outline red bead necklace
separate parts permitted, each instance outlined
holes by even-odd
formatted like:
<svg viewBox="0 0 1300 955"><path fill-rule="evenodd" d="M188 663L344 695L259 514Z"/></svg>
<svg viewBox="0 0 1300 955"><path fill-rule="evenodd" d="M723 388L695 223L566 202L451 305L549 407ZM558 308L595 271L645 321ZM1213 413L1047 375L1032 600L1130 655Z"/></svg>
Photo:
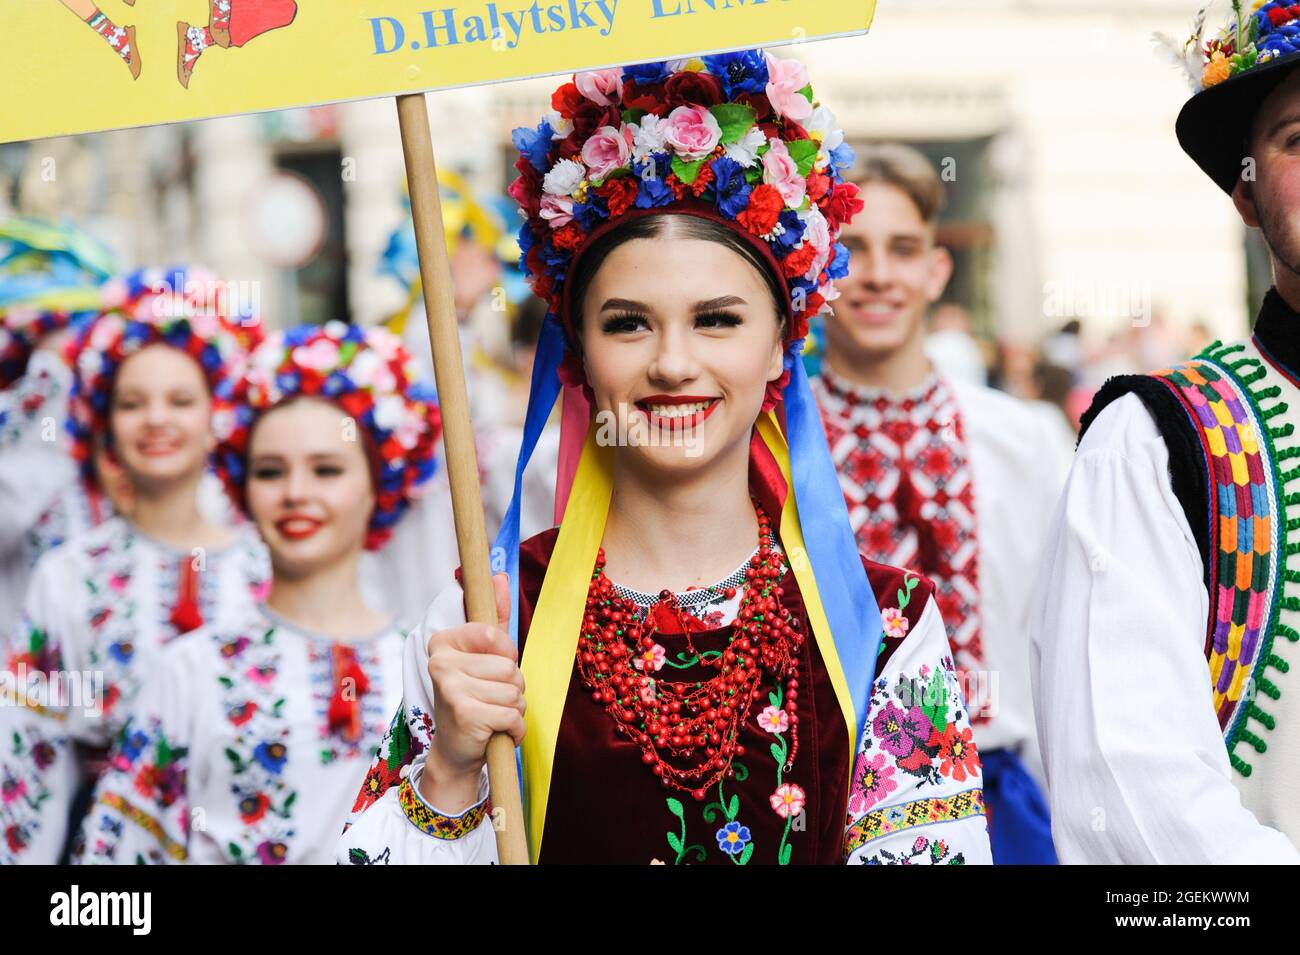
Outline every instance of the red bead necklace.
<svg viewBox="0 0 1300 955"><path fill-rule="evenodd" d="M726 650L711 659L696 654L700 666L716 669L716 674L702 682L672 682L655 679L636 667L635 660L651 653L659 630L652 613L643 621L637 605L619 595L604 573L605 553L601 548L593 573L577 651L577 664L583 684L614 721L616 732L638 743L643 761L666 787L688 792L699 801L718 780L735 775L730 764L746 751L738 737L766 678L787 685L782 705L789 718L792 745L785 770L791 769L797 750L797 658L803 639L799 623L782 604L783 590L778 584L786 569L782 555L772 549L767 513L755 502L759 526L759 548L745 572L746 583ZM679 621L682 611L667 589L660 594ZM681 626L692 652L690 627Z"/></svg>

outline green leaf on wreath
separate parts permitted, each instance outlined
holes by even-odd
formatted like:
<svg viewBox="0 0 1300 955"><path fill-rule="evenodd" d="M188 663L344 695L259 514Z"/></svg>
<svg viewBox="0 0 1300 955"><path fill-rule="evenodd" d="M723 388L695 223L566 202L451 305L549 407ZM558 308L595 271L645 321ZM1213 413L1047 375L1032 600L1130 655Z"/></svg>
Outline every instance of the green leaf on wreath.
<svg viewBox="0 0 1300 955"><path fill-rule="evenodd" d="M704 159L687 162L676 156L672 156L671 165L673 173L686 185L692 185L698 177L705 161Z"/></svg>
<svg viewBox="0 0 1300 955"><path fill-rule="evenodd" d="M728 144L739 142L755 122L755 112L749 105L741 103L726 103L710 107L710 111L717 120L721 129L721 143Z"/></svg>

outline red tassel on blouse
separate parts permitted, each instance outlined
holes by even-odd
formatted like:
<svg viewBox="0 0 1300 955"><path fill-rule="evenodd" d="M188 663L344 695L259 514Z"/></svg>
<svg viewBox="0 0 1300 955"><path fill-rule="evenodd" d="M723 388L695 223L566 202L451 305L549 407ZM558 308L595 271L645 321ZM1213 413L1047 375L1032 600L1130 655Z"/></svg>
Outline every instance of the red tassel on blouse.
<svg viewBox="0 0 1300 955"><path fill-rule="evenodd" d="M356 741L362 736L361 699L370 689L369 681L358 661L352 647L336 643L332 649L333 664L335 677L335 688L328 707L327 716L330 729L349 741ZM351 699L345 698L345 690L351 685Z"/></svg>
<svg viewBox="0 0 1300 955"><path fill-rule="evenodd" d="M183 558L180 562L178 573L178 593L176 602L173 607L169 620L178 633L187 633L203 625L204 619L198 606L199 584L199 573L190 558Z"/></svg>

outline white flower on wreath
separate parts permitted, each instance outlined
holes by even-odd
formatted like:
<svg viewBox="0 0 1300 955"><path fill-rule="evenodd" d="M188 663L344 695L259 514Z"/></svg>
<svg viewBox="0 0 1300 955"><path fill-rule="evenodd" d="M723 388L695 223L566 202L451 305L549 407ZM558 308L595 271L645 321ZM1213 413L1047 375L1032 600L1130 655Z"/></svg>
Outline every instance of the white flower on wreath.
<svg viewBox="0 0 1300 955"><path fill-rule="evenodd" d="M366 342L385 362L390 361L397 357L401 347L401 339L388 329L381 326L376 326L366 331Z"/></svg>
<svg viewBox="0 0 1300 955"><path fill-rule="evenodd" d="M752 167L758 160L758 150L768 142L766 136L761 128L756 125L750 128L737 142L724 145L724 152L726 156L746 168Z"/></svg>
<svg viewBox="0 0 1300 955"><path fill-rule="evenodd" d="M564 139L572 132L573 128L572 122L560 114L558 110L552 110L544 115L544 119L553 130L552 141Z"/></svg>
<svg viewBox="0 0 1300 955"><path fill-rule="evenodd" d="M824 106L817 106L805 127L813 140L818 141L819 147L815 168L822 169L831 162L830 153L842 145L845 138L844 130L839 128L833 112Z"/></svg>
<svg viewBox="0 0 1300 955"><path fill-rule="evenodd" d="M642 163L653 154L668 151L665 136L664 119L653 114L647 114L636 124L630 124L633 132L632 158L635 162Z"/></svg>
<svg viewBox="0 0 1300 955"><path fill-rule="evenodd" d="M392 392L396 385L396 380L389 367L375 351L367 349L357 353L348 367L348 375L356 385L376 393Z"/></svg>
<svg viewBox="0 0 1300 955"><path fill-rule="evenodd" d="M560 196L572 196L586 177L586 168L582 163L571 159L561 159L545 175L543 181L543 191L549 195Z"/></svg>
<svg viewBox="0 0 1300 955"><path fill-rule="evenodd" d="M407 419L407 413L406 402L394 395L384 395L374 402L374 425L395 435L402 431ZM411 447L411 444L402 443L402 447Z"/></svg>

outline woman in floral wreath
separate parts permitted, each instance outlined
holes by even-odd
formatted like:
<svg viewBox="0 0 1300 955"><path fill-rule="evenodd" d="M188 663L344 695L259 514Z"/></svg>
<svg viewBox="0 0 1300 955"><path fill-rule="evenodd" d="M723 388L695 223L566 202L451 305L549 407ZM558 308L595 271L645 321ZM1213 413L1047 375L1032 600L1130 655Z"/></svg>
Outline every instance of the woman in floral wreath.
<svg viewBox="0 0 1300 955"><path fill-rule="evenodd" d="M269 571L263 546L251 529L232 529L203 515L198 492L216 441L215 423L228 415L230 379L239 369L257 329L221 315L221 285L203 272L147 270L109 282L104 292L111 306L84 329L70 348L74 378L68 406L73 453L85 481L97 483L96 456L108 457L129 482L131 509L46 553L35 567L21 619L0 654L7 686L15 688L18 703L0 708L0 862L53 862L58 860L70 827L79 821L78 791L87 794L133 697L149 679L162 645L205 624L241 618L265 588Z"/></svg>
<svg viewBox="0 0 1300 955"><path fill-rule="evenodd" d="M77 858L91 863L318 863L331 861L338 832L401 694L401 647L404 630L364 601L358 569L363 550L378 550L432 474L440 421L430 390L417 381L417 366L391 332L333 323L272 334L253 354L239 391L234 427L219 451L219 470L268 545L274 570L268 597L241 622L209 627L166 649L159 674L136 699L82 831ZM204 825L191 824L200 811Z"/></svg>
<svg viewBox="0 0 1300 955"><path fill-rule="evenodd" d="M533 861L603 863L988 863L979 763L932 588L924 579L859 558L799 356L809 317L819 312L848 256L835 237L860 204L840 173L852 158L799 63L750 52L578 74L553 97L554 112L534 130L516 131L521 176L511 189L528 219L519 234L534 288L551 306L538 353L518 479L564 381L564 429L558 486L561 525L519 544L517 502L497 543L499 626L466 624L460 588L441 594L406 645L405 701L368 776L338 851L339 862L473 863L497 860L483 752L492 733L507 732L521 745L527 834Z"/></svg>

